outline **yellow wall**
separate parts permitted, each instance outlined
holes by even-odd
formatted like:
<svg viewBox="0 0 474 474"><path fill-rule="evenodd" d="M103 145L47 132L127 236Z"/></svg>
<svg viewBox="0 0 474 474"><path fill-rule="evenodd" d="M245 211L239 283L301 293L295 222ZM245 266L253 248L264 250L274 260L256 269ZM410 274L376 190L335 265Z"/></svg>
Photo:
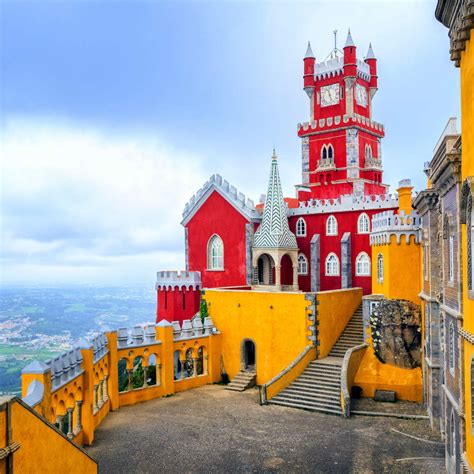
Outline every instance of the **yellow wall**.
<svg viewBox="0 0 474 474"><path fill-rule="evenodd" d="M362 288L352 288L354 289L338 290L321 292L317 293L318 330L319 350L319 358L326 357L343 331L362 301Z"/></svg>
<svg viewBox="0 0 474 474"><path fill-rule="evenodd" d="M97 464L90 457L64 437L37 415L23 406L19 401L11 403L11 412L12 440L18 442L22 445L13 455L14 465L13 463L14 472L21 473L32 473L36 472L49 473L65 472L70 473L97 473Z"/></svg>
<svg viewBox="0 0 474 474"><path fill-rule="evenodd" d="M421 290L421 246L415 243L415 237L411 236L407 245L405 236L402 236L399 245L396 238L393 234L390 240L390 244L372 246L372 294L382 294L391 299L405 299L420 305L420 300L418 296ZM384 258L384 279L381 284L377 279L377 259L379 254L382 254Z"/></svg>
<svg viewBox="0 0 474 474"><path fill-rule="evenodd" d="M404 211L405 213L409 213L413 210L412 203L412 193L413 187L409 186L407 187L401 187L397 189L399 200L399 211Z"/></svg>
<svg viewBox="0 0 474 474"><path fill-rule="evenodd" d="M398 399L412 401L421 402L423 398L422 373L421 368L411 369L404 369L381 363L374 354L372 346L369 346L365 352L354 380L353 385L362 387L362 397L373 397L376 389L385 390L395 390Z"/></svg>
<svg viewBox="0 0 474 474"><path fill-rule="evenodd" d="M461 82L461 106L462 126L461 130L462 140L462 164L461 169L463 182L467 177L474 177L474 43L472 39L473 32L471 29L471 40L466 42L466 49L461 54L460 74ZM471 381L471 360L474 355L474 346L466 340L463 340L464 350L464 395L466 419L465 430L466 452L470 464L474 467L474 437L471 427L473 423L471 415L471 407L472 403L470 389L474 381ZM462 257L463 287L463 317L463 326L469 333L474 334L474 300L470 299L467 289L467 259ZM466 236L467 229L466 225L462 225L462 255L467 255Z"/></svg>
<svg viewBox="0 0 474 474"><path fill-rule="evenodd" d="M308 317L311 302L305 299L305 293L252 291L206 289L204 297L208 305L208 310L215 325L222 332L222 352L223 364L227 373L232 380L241 369L241 344L246 338L254 341L256 348L256 384L261 385L267 382L291 364L303 351L310 343L308 338L310 322Z"/></svg>

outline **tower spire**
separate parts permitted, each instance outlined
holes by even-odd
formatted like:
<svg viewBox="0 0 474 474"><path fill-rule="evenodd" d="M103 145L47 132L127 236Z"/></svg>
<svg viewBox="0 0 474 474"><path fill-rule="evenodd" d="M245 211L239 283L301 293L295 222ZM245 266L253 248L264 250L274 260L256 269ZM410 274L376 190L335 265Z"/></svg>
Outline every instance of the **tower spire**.
<svg viewBox="0 0 474 474"><path fill-rule="evenodd" d="M312 50L310 41L308 41L308 44L307 49L305 54L304 59L311 58L315 58L314 54Z"/></svg>
<svg viewBox="0 0 474 474"><path fill-rule="evenodd" d="M351 35L350 28L348 29L348 33L346 41L344 48L349 47L354 47L355 45Z"/></svg>
<svg viewBox="0 0 474 474"><path fill-rule="evenodd" d="M374 51L373 51L371 43L369 43L369 46L367 54L365 59L376 59L375 56Z"/></svg>

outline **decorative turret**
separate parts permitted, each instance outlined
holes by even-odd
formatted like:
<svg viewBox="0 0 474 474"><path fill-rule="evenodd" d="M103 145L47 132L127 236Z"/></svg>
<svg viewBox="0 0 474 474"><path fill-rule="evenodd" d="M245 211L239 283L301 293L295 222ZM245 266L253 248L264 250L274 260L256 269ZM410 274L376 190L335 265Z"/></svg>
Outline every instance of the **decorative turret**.
<svg viewBox="0 0 474 474"><path fill-rule="evenodd" d="M372 99L378 88L377 64L377 60L373 51L371 43L370 43L366 58L365 57L365 62L369 65L370 69L370 76L369 91Z"/></svg>
<svg viewBox="0 0 474 474"><path fill-rule="evenodd" d="M345 45L343 49L344 51L344 74L345 78L351 78L354 82L357 74L356 48L351 35L350 30L349 30Z"/></svg>
<svg viewBox="0 0 474 474"><path fill-rule="evenodd" d="M255 232L253 246L253 254L254 284L259 285L272 286L274 290L280 291L284 286L297 291L298 287L298 247L295 234L290 231L287 214L287 206L284 200L278 168L277 156L274 149L273 152L270 176L261 225Z"/></svg>
<svg viewBox="0 0 474 474"><path fill-rule="evenodd" d="M307 50L304 59L304 77L303 75L304 83L304 90L307 94L310 99L314 95L314 73L315 57L311 47L309 40L308 42Z"/></svg>

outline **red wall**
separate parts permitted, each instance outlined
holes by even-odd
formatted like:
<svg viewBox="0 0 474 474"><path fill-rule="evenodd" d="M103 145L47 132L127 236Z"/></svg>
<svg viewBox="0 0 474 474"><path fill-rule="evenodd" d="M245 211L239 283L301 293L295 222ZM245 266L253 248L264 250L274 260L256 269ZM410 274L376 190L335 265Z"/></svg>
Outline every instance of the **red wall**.
<svg viewBox="0 0 474 474"><path fill-rule="evenodd" d="M188 233L188 254L190 271L201 271L202 288L210 288L228 286L239 286L246 285L246 249L245 240L247 219L222 197L218 192L214 191L192 218L187 225ZM207 251L208 241L214 234L218 234L223 241L224 247L224 271L207 271Z"/></svg>
<svg viewBox="0 0 474 474"><path fill-rule="evenodd" d="M362 287L364 294L371 294L371 276L355 276L355 260L360 252L366 252L371 258L371 249L369 239L369 234L358 234L358 217L362 212L366 212L370 220L373 215L381 212L381 210L373 210L371 211L364 211L342 212L331 214L336 217L338 224L338 234L334 236L326 236L326 221L330 214L318 214L299 216L293 216L289 217L290 230L296 234L296 223L299 217L303 217L307 225L307 237L297 237L297 243L300 250L306 257L308 261L308 276L299 275L299 282L300 290L305 291L311 291L311 279L310 275L311 263L310 242L315 233L320 235L320 291L339 289L341 288L341 276L330 277L325 275L325 263L327 255L332 252L336 254L339 259L340 267L342 266L341 257L341 240L345 232L351 232L352 287Z"/></svg>
<svg viewBox="0 0 474 474"><path fill-rule="evenodd" d="M171 322L176 321L183 321L191 318L199 311L200 299L200 290L191 288L186 290L185 286L181 288L177 287L172 288L170 287L165 289L159 288L157 291L157 312L156 323L164 319Z"/></svg>

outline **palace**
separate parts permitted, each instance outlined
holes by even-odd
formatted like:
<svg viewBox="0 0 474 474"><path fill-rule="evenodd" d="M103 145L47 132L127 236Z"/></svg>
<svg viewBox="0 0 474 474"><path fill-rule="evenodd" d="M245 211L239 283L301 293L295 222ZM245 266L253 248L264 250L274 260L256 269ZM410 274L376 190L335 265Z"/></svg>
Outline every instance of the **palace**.
<svg viewBox="0 0 474 474"><path fill-rule="evenodd" d="M218 175L213 175L185 206L182 223L185 230L186 270L157 272L157 301L156 324L106 332L47 362L32 361L22 372L22 396L0 400L0 470L33 472L40 464L45 472L97 472L97 464L80 447L93 443L96 430L111 410L221 381L227 390L242 391L258 385L260 403L351 417L354 398L373 398L379 401L403 400L426 404L430 425L445 440L446 470L451 473L472 472L474 464L474 266L471 259L474 249L473 181L474 171L474 51L470 37L474 23L474 0L439 0L435 16L449 28L452 58L461 71L462 131L458 133L455 118L450 119L435 147L432 160L424 164L428 186L414 197L410 179L401 179L396 195L390 195L383 179L381 144L385 128L372 119L372 102L378 89L377 60L370 44L365 59L357 58L357 49L349 31L343 50L334 49L324 61L317 62L310 43L303 59L303 85L310 102L309 122L297 125L302 144L302 176L294 198L284 198L275 150L271 157L267 192L257 205Z"/></svg>
<svg viewBox="0 0 474 474"><path fill-rule="evenodd" d="M303 85L310 102L310 120L297 126L302 143L302 169L301 182L295 185L296 198L285 198L284 225L289 226L294 249L281 255L255 252L263 209L269 205L270 194L263 195L260 203L256 205L220 176L213 175L185 206L182 224L185 230L186 271L179 274L175 272L159 272L157 279L157 321L171 317L181 321L188 318L198 310L198 290L202 288L231 287L258 285L277 290L287 287L313 292L343 288L361 287L366 295L371 293L371 254L369 237L372 217L379 212L398 209L398 197L388 194L388 186L382 183L382 142L384 127L372 119L372 103L378 89L377 60L370 44L365 59L358 58L356 46L349 31L343 51L335 48L326 60L317 62L310 44L304 57Z"/></svg>

